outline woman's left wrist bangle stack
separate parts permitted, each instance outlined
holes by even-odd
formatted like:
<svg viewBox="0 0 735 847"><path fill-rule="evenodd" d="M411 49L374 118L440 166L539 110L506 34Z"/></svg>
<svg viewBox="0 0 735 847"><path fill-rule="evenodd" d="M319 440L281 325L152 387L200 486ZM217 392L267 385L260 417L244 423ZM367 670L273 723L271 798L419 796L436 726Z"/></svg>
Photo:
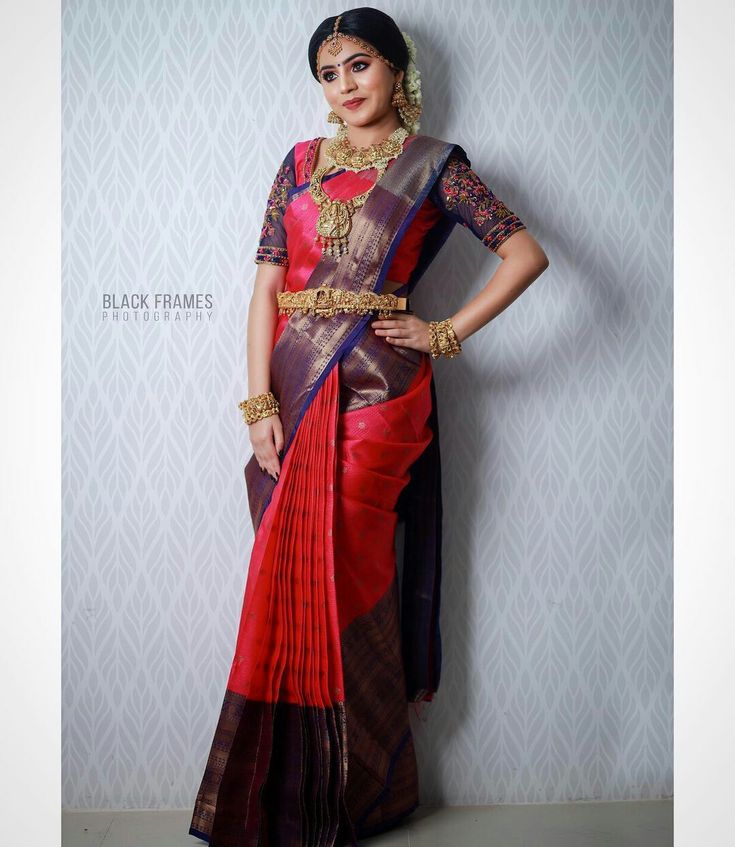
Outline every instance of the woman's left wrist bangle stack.
<svg viewBox="0 0 735 847"><path fill-rule="evenodd" d="M237 407L241 409L245 423L249 425L274 414L278 414L280 410L278 402L271 391L257 395L240 402Z"/></svg>
<svg viewBox="0 0 735 847"><path fill-rule="evenodd" d="M451 358L459 354L462 350L460 342L457 338L450 317L442 321L429 321L429 331L430 351L432 358L437 358L442 355Z"/></svg>

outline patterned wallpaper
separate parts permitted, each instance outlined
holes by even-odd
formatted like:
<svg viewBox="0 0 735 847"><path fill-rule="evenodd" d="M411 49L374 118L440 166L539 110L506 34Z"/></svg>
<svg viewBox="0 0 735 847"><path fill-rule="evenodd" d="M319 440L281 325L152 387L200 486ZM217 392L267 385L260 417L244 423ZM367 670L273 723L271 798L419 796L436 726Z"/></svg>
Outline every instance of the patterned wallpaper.
<svg viewBox="0 0 735 847"><path fill-rule="evenodd" d="M413 715L423 801L453 804L647 798L672 795L672 7L662 0L520 0L516 3L402 2L381 4L417 42L425 105L421 132L463 144L479 174L528 226L550 256L550 269L509 308L465 343L462 357L435 362L443 454L445 556L442 607L444 662L441 690L422 718ZM237 405L246 390L245 328L262 212L277 164L296 140L333 132L324 100L305 63L308 38L321 19L345 9L320 2L66 0L63 7L63 797L65 808L189 808L201 777L228 673L253 537L242 470L251 452ZM481 289L500 261L459 226L416 291L413 307L426 319L444 318Z"/></svg>

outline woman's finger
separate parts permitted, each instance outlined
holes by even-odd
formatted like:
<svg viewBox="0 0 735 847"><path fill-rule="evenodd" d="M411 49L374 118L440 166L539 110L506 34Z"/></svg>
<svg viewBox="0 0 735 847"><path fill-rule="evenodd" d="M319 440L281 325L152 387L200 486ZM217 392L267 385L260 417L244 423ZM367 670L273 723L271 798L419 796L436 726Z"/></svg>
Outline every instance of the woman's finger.
<svg viewBox="0 0 735 847"><path fill-rule="evenodd" d="M276 450L280 458L283 451L285 441L283 431L282 423L279 416L274 416L274 441Z"/></svg>
<svg viewBox="0 0 735 847"><path fill-rule="evenodd" d="M410 330L399 328L393 328L395 329L375 330L376 334L389 338L408 338L413 336Z"/></svg>
<svg viewBox="0 0 735 847"><path fill-rule="evenodd" d="M413 316L407 315L405 316L396 316L392 318L387 318L376 320L370 323L374 327L388 327L400 325L410 321Z"/></svg>
<svg viewBox="0 0 735 847"><path fill-rule="evenodd" d="M374 328L377 334L384 334L389 331L392 335L397 334L406 334L412 332L412 327L406 323L397 323L391 326L381 327Z"/></svg>
<svg viewBox="0 0 735 847"><path fill-rule="evenodd" d="M271 441L271 444L266 446L259 451L258 460L261 466L265 468L266 472L273 476L275 473L276 477L280 472L280 464L278 455L273 443Z"/></svg>
<svg viewBox="0 0 735 847"><path fill-rule="evenodd" d="M280 470L277 466L272 460L264 459L261 464L259 463L260 468L263 473L267 474L275 481L277 481L280 474Z"/></svg>

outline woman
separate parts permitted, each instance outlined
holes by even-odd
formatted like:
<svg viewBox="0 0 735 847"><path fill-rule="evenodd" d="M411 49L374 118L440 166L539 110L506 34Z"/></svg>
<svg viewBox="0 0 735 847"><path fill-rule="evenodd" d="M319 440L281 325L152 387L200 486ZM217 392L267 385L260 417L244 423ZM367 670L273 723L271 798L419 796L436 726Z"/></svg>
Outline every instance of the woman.
<svg viewBox="0 0 735 847"><path fill-rule="evenodd" d="M431 358L460 354L461 343L511 303L549 265L545 254L521 222L478 177L461 146L417 133L421 98L413 43L385 13L362 7L323 21L312 36L308 51L309 66L331 109L328 120L340 124L335 138L298 141L285 156L273 181L255 261L259 265L248 320L249 399L241 404L255 454L244 470L255 534L236 646L220 716L188 832L220 847L251 845L333 847L392 828L418 806L417 770L407 704L431 700L438 687L441 661L439 618L442 507L437 417ZM410 311L407 298L457 222L463 224L504 260L485 289L449 319L427 322ZM403 577L399 594L394 545L398 517L405 522Z"/></svg>

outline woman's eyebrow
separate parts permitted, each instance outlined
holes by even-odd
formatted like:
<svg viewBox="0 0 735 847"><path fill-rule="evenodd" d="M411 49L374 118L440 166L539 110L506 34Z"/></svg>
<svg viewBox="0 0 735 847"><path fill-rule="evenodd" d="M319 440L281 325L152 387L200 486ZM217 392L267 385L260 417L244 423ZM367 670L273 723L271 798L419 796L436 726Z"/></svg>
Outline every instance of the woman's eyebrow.
<svg viewBox="0 0 735 847"><path fill-rule="evenodd" d="M355 53L350 56L344 60L343 64L344 64L359 56L369 56L369 54L363 53ZM336 66L332 65L325 65L320 68L320 72L327 69L332 69Z"/></svg>

